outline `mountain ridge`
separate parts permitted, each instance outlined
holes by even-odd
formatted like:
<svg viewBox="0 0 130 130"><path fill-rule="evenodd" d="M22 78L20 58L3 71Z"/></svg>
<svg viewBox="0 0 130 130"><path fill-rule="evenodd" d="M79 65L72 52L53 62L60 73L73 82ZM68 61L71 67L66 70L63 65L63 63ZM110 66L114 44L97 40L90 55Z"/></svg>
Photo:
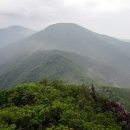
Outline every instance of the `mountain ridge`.
<svg viewBox="0 0 130 130"><path fill-rule="evenodd" d="M91 60L87 62L90 63L90 70L97 75L101 76L104 81L112 81L110 82L117 86L124 85L129 86L129 81L130 75L129 71L130 63L130 45L128 44L124 44L125 42L120 41L117 39L106 36L90 31L87 29L78 25L71 23L59 23L50 26L41 31L38 32L25 39L21 40L21 41L7 47L2 50L0 50L0 70L2 70L3 69L2 64L8 64L8 62L18 58L21 59L25 57L27 56L25 55L32 55L36 52L38 51L53 50L59 50L64 51L68 53L72 52L86 57ZM86 67L84 66L87 70L87 65ZM95 62L90 62L93 61Z"/></svg>

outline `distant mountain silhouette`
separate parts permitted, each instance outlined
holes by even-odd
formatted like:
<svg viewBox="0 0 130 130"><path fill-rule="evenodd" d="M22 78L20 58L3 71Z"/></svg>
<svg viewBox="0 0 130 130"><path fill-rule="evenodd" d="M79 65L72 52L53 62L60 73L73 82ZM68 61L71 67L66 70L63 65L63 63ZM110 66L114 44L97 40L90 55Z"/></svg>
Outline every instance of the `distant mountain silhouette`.
<svg viewBox="0 0 130 130"><path fill-rule="evenodd" d="M85 62L89 64L89 70L92 72L87 74L87 77L90 77L95 80L95 76L97 81L103 81L103 83L110 83L114 85L121 86L119 85L129 86L130 82L130 49L130 44L127 43L114 38L96 33L89 30L76 24L70 23L57 23L59 24L55 24L51 25L43 30L36 33L20 41L10 45L1 50L0 51L0 72L4 70L3 67L5 64L9 64L14 62L16 58L21 59L22 59L34 54L36 52L40 50L54 50L54 49L63 51L68 52L72 52L81 55L85 56L86 58L91 60L85 60ZM86 66L81 62L80 66L81 65L83 65L86 70L88 70L88 66ZM2 75L3 73L4 72L0 73ZM7 68L6 71L8 70ZM95 74L96 76L93 75Z"/></svg>
<svg viewBox="0 0 130 130"><path fill-rule="evenodd" d="M21 26L15 25L11 26L6 28L0 29L0 48L1 48L9 44L20 40L24 38L25 37L32 35L35 31Z"/></svg>

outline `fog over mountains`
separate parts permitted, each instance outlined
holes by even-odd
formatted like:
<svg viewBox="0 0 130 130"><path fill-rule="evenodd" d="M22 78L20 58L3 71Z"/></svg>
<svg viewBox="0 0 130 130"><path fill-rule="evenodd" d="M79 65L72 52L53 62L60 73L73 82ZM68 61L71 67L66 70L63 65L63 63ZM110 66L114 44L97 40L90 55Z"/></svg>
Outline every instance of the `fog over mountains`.
<svg viewBox="0 0 130 130"><path fill-rule="evenodd" d="M16 25L15 25L13 26L12 26L5 28L0 29L0 48L4 47L9 44L15 42L16 42L23 39L24 38L33 34L34 32L35 34L35 31L30 29L28 29L24 27Z"/></svg>
<svg viewBox="0 0 130 130"><path fill-rule="evenodd" d="M120 39L125 42L129 42L130 44L130 39Z"/></svg>
<svg viewBox="0 0 130 130"><path fill-rule="evenodd" d="M57 23L50 26L41 31L34 33L32 30L33 35L24 37L22 40L17 40L18 36L13 33L16 38L15 42L11 42L11 43L0 50L0 83L1 87L8 86L27 81L34 81L34 79L38 80L42 77L46 76L53 80L58 78L67 80L72 79L69 81L83 82L87 82L88 80L92 82L97 82L103 84L111 84L117 86L129 87L130 81L130 50L130 44L114 38L96 33L78 25L71 23ZM2 41L0 37L0 44L7 44ZM71 75L68 74L71 69ZM57 77L53 75L62 75ZM69 78L63 78L67 76ZM5 35L8 40L9 38ZM38 79L32 77L34 76ZM40 74L37 76L35 75Z"/></svg>

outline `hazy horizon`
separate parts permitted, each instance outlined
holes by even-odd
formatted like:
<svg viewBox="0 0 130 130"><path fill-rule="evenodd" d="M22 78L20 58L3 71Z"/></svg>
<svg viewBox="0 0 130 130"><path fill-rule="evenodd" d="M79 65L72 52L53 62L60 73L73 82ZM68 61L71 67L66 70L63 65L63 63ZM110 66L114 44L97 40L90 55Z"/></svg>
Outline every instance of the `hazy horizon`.
<svg viewBox="0 0 130 130"><path fill-rule="evenodd" d="M38 30L44 29L46 27L51 24L63 22L68 23L75 23L80 25L88 29L98 33L111 36L120 39L130 39L130 25L129 27L130 19L130 9L129 7L130 1L128 0L81 0L83 1L77 0L50 0L52 1L44 0L24 0L20 1L16 0L1 0L0 3L0 28L4 28L13 25L18 25L26 27L31 29Z"/></svg>

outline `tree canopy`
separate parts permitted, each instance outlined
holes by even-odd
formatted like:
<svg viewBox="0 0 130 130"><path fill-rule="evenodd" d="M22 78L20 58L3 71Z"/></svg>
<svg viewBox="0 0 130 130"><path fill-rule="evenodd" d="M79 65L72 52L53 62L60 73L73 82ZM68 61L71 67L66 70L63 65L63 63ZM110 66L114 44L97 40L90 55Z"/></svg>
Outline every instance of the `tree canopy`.
<svg viewBox="0 0 130 130"><path fill-rule="evenodd" d="M107 98L97 95L93 87L84 85L79 85L69 84L62 81L58 81L58 80L50 82L46 79L44 79L38 83L32 83L22 84L10 89L0 91L0 130L69 130L121 130L125 130L130 129L128 126L129 121L121 118L116 111L113 111L114 105L112 104L116 103L111 101ZM117 107L120 108L120 106Z"/></svg>

